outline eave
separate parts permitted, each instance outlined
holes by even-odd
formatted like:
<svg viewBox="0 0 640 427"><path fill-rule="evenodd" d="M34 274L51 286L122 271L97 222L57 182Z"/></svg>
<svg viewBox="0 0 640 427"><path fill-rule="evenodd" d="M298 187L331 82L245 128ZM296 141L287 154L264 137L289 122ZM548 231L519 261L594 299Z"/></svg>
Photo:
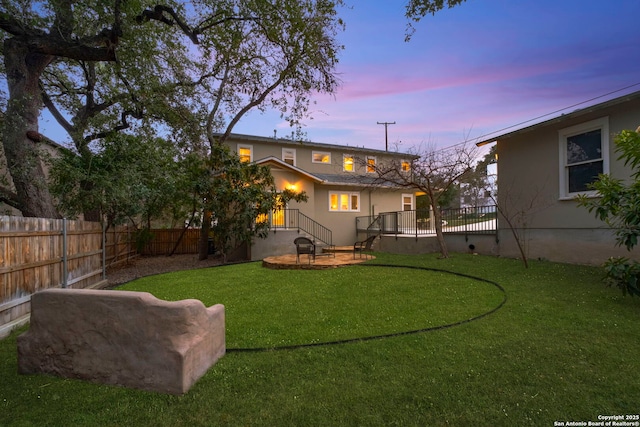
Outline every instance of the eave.
<svg viewBox="0 0 640 427"><path fill-rule="evenodd" d="M640 99L640 90L632 93L619 97L565 114L522 128L483 140L475 144L479 147L482 146L518 135L524 134L530 132L559 123L577 118L611 107L638 99Z"/></svg>

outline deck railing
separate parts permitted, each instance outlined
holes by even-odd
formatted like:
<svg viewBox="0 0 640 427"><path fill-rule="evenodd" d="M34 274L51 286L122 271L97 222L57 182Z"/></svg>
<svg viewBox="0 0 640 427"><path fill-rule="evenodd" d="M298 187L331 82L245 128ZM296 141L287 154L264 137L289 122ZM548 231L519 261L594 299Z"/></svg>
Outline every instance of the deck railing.
<svg viewBox="0 0 640 427"><path fill-rule="evenodd" d="M312 236L314 240L319 241L327 245L333 245L332 240L332 231L326 227L304 214L297 209L283 209L271 213L269 219L271 229L297 229L306 233Z"/></svg>
<svg viewBox="0 0 640 427"><path fill-rule="evenodd" d="M433 213L428 210L410 210L408 211L387 212L374 216L365 216L356 218L356 227L358 232L365 232L369 234L376 232L381 234L402 235L428 235L436 233ZM443 209L442 214L442 229L444 233L475 234L497 234L497 213L495 205L454 209Z"/></svg>

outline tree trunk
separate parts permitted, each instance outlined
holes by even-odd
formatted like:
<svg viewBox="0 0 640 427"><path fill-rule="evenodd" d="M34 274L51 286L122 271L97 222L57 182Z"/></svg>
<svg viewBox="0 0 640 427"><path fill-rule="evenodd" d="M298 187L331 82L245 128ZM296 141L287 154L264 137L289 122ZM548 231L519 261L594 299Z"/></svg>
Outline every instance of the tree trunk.
<svg viewBox="0 0 640 427"><path fill-rule="evenodd" d="M199 260L204 260L208 259L208 243L209 235L211 220L211 211L205 209L203 212L203 217L201 227L201 231L199 245Z"/></svg>
<svg viewBox="0 0 640 427"><path fill-rule="evenodd" d="M434 218L436 234L437 240L440 247L441 254L441 258L448 258L449 256L448 249L444 237L442 227L442 215L440 210L437 204L432 202L431 204L434 214Z"/></svg>
<svg viewBox="0 0 640 427"><path fill-rule="evenodd" d="M5 64L9 94L3 140L8 169L10 173L18 196L17 207L25 217L60 218L54 206L53 199L49 192L41 158L38 152L37 140L39 140L38 119L42 105L39 83L39 77L48 64L53 60L54 56L30 53L26 44L11 37L4 42Z"/></svg>
<svg viewBox="0 0 640 427"><path fill-rule="evenodd" d="M83 218L85 221L100 222L103 220L103 217L101 209L97 207L90 209L83 209ZM80 181L81 193L90 194L95 184L91 181L85 180Z"/></svg>
<svg viewBox="0 0 640 427"><path fill-rule="evenodd" d="M510 217L506 215L505 210L493 199L499 214L500 214L505 221L509 227L519 250L521 255L521 259L526 269L529 267L528 262L528 258L524 246L524 242L522 237L517 230Z"/></svg>

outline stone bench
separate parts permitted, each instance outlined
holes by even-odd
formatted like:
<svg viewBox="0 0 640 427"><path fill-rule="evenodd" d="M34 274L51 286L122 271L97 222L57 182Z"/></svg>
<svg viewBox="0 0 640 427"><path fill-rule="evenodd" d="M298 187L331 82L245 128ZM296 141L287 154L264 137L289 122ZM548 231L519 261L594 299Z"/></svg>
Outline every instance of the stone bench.
<svg viewBox="0 0 640 427"><path fill-rule="evenodd" d="M194 299L171 302L160 300L145 292L74 289L50 289L33 294L31 301L32 310L30 329L18 337L18 369L20 373L44 373L171 394L184 394L225 352L225 317L224 306L219 304L206 308L202 302Z"/></svg>

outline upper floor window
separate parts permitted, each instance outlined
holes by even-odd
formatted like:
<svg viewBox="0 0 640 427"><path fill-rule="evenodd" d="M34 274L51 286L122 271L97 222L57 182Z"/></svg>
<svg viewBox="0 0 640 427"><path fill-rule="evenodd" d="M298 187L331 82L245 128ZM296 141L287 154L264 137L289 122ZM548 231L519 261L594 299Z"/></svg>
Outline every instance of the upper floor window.
<svg viewBox="0 0 640 427"><path fill-rule="evenodd" d="M366 159L366 167L367 173L375 173L376 171L376 157L374 156L367 156Z"/></svg>
<svg viewBox="0 0 640 427"><path fill-rule="evenodd" d="M343 155L343 171L352 172L354 171L354 160L353 156L349 155Z"/></svg>
<svg viewBox="0 0 640 427"><path fill-rule="evenodd" d="M329 192L329 211L357 212L361 211L360 210L359 205L360 193L356 192Z"/></svg>
<svg viewBox="0 0 640 427"><path fill-rule="evenodd" d="M282 148L282 160L286 163L293 166L296 166L296 151L295 149L287 148Z"/></svg>
<svg viewBox="0 0 640 427"><path fill-rule="evenodd" d="M406 172L410 171L411 167L410 162L406 160L402 160L401 163L401 171Z"/></svg>
<svg viewBox="0 0 640 427"><path fill-rule="evenodd" d="M319 163L330 164L331 162L331 155L329 152L325 152L313 151L312 154L312 162L315 163Z"/></svg>
<svg viewBox="0 0 640 427"><path fill-rule="evenodd" d="M589 185L598 179L598 175L609 172L608 156L609 146L609 133L608 116L581 124L560 130L559 135L560 157L560 198L568 198L580 194L592 194Z"/></svg>
<svg viewBox="0 0 640 427"><path fill-rule="evenodd" d="M248 145L238 144L237 148L237 152L241 162L252 162L253 160L253 147L252 145Z"/></svg>

